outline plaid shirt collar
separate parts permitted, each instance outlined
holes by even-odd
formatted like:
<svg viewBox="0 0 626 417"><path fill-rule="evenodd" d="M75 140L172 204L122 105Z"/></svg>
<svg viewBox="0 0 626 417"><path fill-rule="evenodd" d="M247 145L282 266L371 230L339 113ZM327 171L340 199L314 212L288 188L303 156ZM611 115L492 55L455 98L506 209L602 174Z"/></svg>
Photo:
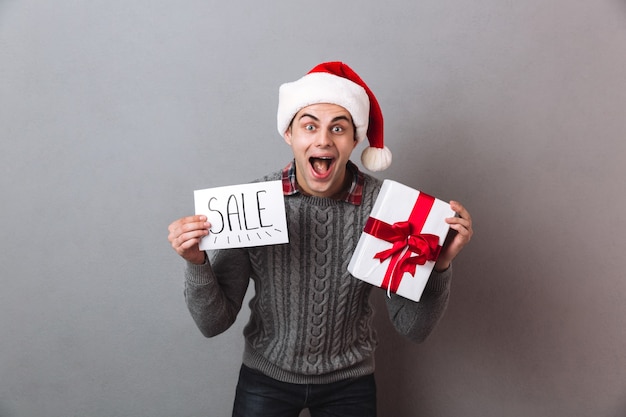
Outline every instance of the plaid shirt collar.
<svg viewBox="0 0 626 417"><path fill-rule="evenodd" d="M347 161L347 172L353 175L352 182L348 193L342 201L355 205L360 205L362 198L362 192L364 181L364 175L352 161ZM283 192L284 196L293 195L300 192L296 179L296 169L295 162L291 161L282 171L282 178Z"/></svg>

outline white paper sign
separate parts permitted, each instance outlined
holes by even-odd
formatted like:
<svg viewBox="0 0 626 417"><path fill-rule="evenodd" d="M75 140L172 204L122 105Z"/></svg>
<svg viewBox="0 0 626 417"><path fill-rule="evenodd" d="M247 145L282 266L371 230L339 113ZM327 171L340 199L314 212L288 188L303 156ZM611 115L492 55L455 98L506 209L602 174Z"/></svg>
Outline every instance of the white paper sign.
<svg viewBox="0 0 626 417"><path fill-rule="evenodd" d="M287 243L288 239L282 181L273 181L212 188L194 191L195 212L206 216L211 225L210 233L201 241L200 250L260 246Z"/></svg>

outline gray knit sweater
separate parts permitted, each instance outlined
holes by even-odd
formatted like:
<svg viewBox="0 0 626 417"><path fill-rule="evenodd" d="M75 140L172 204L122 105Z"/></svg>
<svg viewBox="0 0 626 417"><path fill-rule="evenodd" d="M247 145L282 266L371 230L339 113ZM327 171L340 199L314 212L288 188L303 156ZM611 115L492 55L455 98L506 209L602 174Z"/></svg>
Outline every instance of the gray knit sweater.
<svg viewBox="0 0 626 417"><path fill-rule="evenodd" d="M198 327L207 338L217 335L231 327L240 310L250 279L255 283L255 294L250 303L251 317L244 330L245 342L243 364L278 380L294 383L326 383L374 373L374 350L378 341L372 325L373 310L369 300L372 289L380 290L350 275L346 269L380 188L382 182L365 174L362 204L356 205L341 201L298 194L285 197L289 239L289 244L213 251L204 265L187 264L185 296L189 310ZM419 304L394 294L386 302L392 323L400 333L417 342L424 340L436 325L446 309L452 272L448 270L442 273L432 273ZM279 180L282 174L278 172L262 180Z"/></svg>

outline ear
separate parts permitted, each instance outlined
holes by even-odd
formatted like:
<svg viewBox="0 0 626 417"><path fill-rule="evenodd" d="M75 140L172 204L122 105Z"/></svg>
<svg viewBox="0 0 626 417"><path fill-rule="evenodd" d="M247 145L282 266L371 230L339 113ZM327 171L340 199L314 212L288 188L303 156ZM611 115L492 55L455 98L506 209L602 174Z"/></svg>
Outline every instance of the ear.
<svg viewBox="0 0 626 417"><path fill-rule="evenodd" d="M285 132L283 136L286 143L291 146L292 144L292 130L291 125L290 125Z"/></svg>

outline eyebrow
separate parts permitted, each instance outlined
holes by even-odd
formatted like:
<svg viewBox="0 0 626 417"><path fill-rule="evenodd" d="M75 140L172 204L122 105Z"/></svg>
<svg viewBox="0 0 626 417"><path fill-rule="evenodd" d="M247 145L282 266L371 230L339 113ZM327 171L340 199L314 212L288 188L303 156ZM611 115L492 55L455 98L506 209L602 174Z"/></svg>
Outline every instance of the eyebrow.
<svg viewBox="0 0 626 417"><path fill-rule="evenodd" d="M331 120L331 124L337 122L341 120L345 120L349 123L353 122L345 115L341 115L336 117ZM319 118L315 116L308 113L304 113L299 117L299 121L300 120L305 117L308 117L314 119L314 120L319 122Z"/></svg>

